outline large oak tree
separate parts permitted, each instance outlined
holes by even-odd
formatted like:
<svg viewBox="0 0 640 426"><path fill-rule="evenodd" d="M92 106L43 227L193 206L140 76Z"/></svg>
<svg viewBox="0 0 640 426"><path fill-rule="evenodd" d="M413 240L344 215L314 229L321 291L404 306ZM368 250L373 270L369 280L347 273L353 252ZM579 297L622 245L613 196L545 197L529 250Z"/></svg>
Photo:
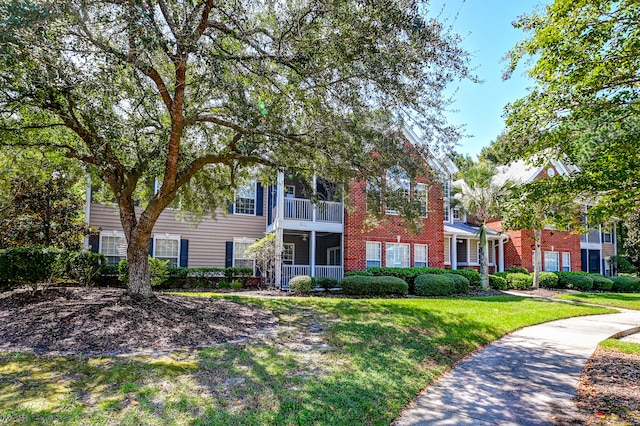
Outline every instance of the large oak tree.
<svg viewBox="0 0 640 426"><path fill-rule="evenodd" d="M87 164L94 176L102 180L117 202L127 243L130 294L150 297L147 249L153 227L164 208L179 200L182 209L204 214L214 212L233 196L235 186L256 170L286 170L308 179L315 172L339 184L354 177L381 176L383 167L399 162L406 150L397 133L406 120L434 145L447 145L457 138L458 130L448 125L441 114L447 102L441 92L453 79L468 78L467 56L458 46L459 40L435 20L426 17L426 2L411 0L294 0L248 0L66 1L26 0L0 5L0 103L3 133L15 144L39 144L41 133L54 130L62 135L47 145ZM157 192L147 191L154 179L161 181ZM143 207L137 214L134 206L138 200Z"/></svg>

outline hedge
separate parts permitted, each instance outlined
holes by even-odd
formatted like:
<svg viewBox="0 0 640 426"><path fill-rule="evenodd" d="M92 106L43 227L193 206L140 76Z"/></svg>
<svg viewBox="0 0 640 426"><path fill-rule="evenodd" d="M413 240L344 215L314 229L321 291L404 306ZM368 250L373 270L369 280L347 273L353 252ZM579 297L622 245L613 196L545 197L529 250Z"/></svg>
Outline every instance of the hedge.
<svg viewBox="0 0 640 426"><path fill-rule="evenodd" d="M593 287L593 280L590 276L586 275L580 275L577 274L573 275L566 275L559 278L559 283L564 287L570 289L574 289L580 291L590 291Z"/></svg>
<svg viewBox="0 0 640 426"><path fill-rule="evenodd" d="M455 294L468 294L469 292L470 281L462 275L453 273L448 273L443 275L454 280L455 284Z"/></svg>
<svg viewBox="0 0 640 426"><path fill-rule="evenodd" d="M640 291L640 278L628 276L613 276L609 278L613 282L612 291L616 292L627 293L636 292Z"/></svg>
<svg viewBox="0 0 640 426"><path fill-rule="evenodd" d="M474 287L479 287L481 284L481 278L480 273L476 270L472 268L467 268L460 270L446 270L446 272L456 274L463 276L468 280L470 285Z"/></svg>
<svg viewBox="0 0 640 426"><path fill-rule="evenodd" d="M390 276L347 276L338 283L344 294L349 295L383 296L394 295L405 296L408 292L408 284L403 280L399 278Z"/></svg>
<svg viewBox="0 0 640 426"><path fill-rule="evenodd" d="M319 277L315 278L315 286L318 287L322 288L326 291L330 290L330 289L338 287L338 282L339 281L334 278L328 277Z"/></svg>
<svg viewBox="0 0 640 426"><path fill-rule="evenodd" d="M509 289L526 289L532 286L533 282L533 278L532 275L521 273L510 273L506 275L507 284Z"/></svg>
<svg viewBox="0 0 640 426"><path fill-rule="evenodd" d="M366 270L355 270L346 272L344 276L392 276L400 278L409 284L409 294L415 294L414 285L415 279L419 276L425 274L455 274L460 275L466 278L471 286L480 286L480 275L478 271L472 268L468 268L460 270L451 270L447 269L426 267L416 268L400 268L378 267L373 267Z"/></svg>
<svg viewBox="0 0 640 426"><path fill-rule="evenodd" d="M448 296L456 293L456 282L447 274L423 274L416 278L415 283L415 289L416 295L423 296Z"/></svg>
<svg viewBox="0 0 640 426"><path fill-rule="evenodd" d="M606 291L611 291L614 283L611 279L598 274L594 274L590 275L593 281L593 290Z"/></svg>
<svg viewBox="0 0 640 426"><path fill-rule="evenodd" d="M491 288L498 290L506 290L508 284L506 279L502 276L497 275L493 274L495 275L489 275L489 284Z"/></svg>
<svg viewBox="0 0 640 426"><path fill-rule="evenodd" d="M559 278L558 277L555 273L551 272L540 272L539 279L539 283L540 287L549 288L558 288L558 282Z"/></svg>
<svg viewBox="0 0 640 426"><path fill-rule="evenodd" d="M512 266L503 271L507 274L518 273L529 274L529 272L526 268L517 266Z"/></svg>

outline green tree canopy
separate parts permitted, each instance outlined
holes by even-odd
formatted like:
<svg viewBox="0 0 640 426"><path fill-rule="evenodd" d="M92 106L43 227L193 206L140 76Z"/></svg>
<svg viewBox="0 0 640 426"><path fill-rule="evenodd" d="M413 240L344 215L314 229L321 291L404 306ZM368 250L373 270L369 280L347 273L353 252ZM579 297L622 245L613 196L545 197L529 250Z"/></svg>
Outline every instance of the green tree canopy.
<svg viewBox="0 0 640 426"><path fill-rule="evenodd" d="M635 0L607 0L587 1L555 0L541 12L535 12L520 19L515 26L531 34L510 52L510 73L523 60L533 58L534 63L528 72L536 81L536 85L527 96L507 106L507 137L510 143L502 145L514 157L524 158L543 151L566 156L581 167L581 173L568 180L550 180L552 190L588 197L600 196L597 208L590 210L591 215L600 217L610 215L627 216L640 199L640 156L639 131L640 107L638 103L640 92L640 8Z"/></svg>
<svg viewBox="0 0 640 426"><path fill-rule="evenodd" d="M434 145L450 145L458 136L457 129L447 124L442 114L446 99L441 92L453 79L469 77L466 54L458 47L459 40L435 20L426 17L426 1L392 0L382 2L335 0L272 1L268 0L200 1L174 0L124 2L119 0L83 1L24 0L0 5L0 103L4 130L22 144L38 143L42 129L58 129L62 136L47 145L85 163L115 196L128 245L129 289L133 295L151 296L146 250L152 229L162 210L179 199L183 209L210 214L231 197L237 184L263 165L267 171L286 169L307 180L315 173L339 184L353 177L379 176L407 152L398 133L406 119ZM133 203L157 177L161 187L142 201L144 208L138 216Z"/></svg>

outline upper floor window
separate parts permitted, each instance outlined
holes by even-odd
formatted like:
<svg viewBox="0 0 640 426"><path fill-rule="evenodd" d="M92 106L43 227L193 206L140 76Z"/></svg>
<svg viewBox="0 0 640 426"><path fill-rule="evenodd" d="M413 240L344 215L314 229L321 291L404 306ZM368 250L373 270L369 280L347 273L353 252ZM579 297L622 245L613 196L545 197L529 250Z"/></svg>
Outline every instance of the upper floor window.
<svg viewBox="0 0 640 426"><path fill-rule="evenodd" d="M453 220L457 221L461 220L461 213L459 208L455 208L454 210L453 208Z"/></svg>
<svg viewBox="0 0 640 426"><path fill-rule="evenodd" d="M605 227L603 231L603 242L606 243L611 243L612 241L612 229L609 227Z"/></svg>
<svg viewBox="0 0 640 426"><path fill-rule="evenodd" d="M393 194L388 200L386 211L387 214L399 214L398 210L394 208L393 204L399 204L401 200L408 200L410 192L410 181L406 172L402 167L398 166L388 169L386 176L388 187ZM391 209L389 205L389 204L391 204Z"/></svg>
<svg viewBox="0 0 640 426"><path fill-rule="evenodd" d="M450 183L451 182L447 181L443 183L443 219L446 223L450 221L450 207L451 187Z"/></svg>
<svg viewBox="0 0 640 426"><path fill-rule="evenodd" d="M256 206L256 183L253 181L245 185L242 185L237 188L236 193L234 209L234 214L239 214L254 215Z"/></svg>
<svg viewBox="0 0 640 426"><path fill-rule="evenodd" d="M422 217L428 217L428 188L426 184L420 183L416 183L415 194L416 200L420 202L420 213Z"/></svg>

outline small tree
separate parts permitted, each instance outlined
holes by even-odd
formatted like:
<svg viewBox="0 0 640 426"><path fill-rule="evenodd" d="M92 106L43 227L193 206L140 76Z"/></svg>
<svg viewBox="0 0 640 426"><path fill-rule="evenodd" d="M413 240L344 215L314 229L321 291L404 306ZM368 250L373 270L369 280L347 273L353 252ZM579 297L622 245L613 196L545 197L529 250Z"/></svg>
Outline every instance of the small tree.
<svg viewBox="0 0 640 426"><path fill-rule="evenodd" d="M459 191L454 195L454 199L467 214L473 216L480 225L479 234L480 245L478 254L479 258L482 289L489 289L489 279L486 248L487 242L487 222L500 214L500 201L512 184L510 181L501 181L497 179L495 166L489 163L481 162L466 170L461 179L455 182L454 187Z"/></svg>
<svg viewBox="0 0 640 426"><path fill-rule="evenodd" d="M273 233L266 233L264 237L250 245L246 250L247 255L254 258L258 269L261 273L262 279L267 286L272 287L275 285L275 273L276 259L281 255L282 249L278 249L279 244L276 234L272 232Z"/></svg>

